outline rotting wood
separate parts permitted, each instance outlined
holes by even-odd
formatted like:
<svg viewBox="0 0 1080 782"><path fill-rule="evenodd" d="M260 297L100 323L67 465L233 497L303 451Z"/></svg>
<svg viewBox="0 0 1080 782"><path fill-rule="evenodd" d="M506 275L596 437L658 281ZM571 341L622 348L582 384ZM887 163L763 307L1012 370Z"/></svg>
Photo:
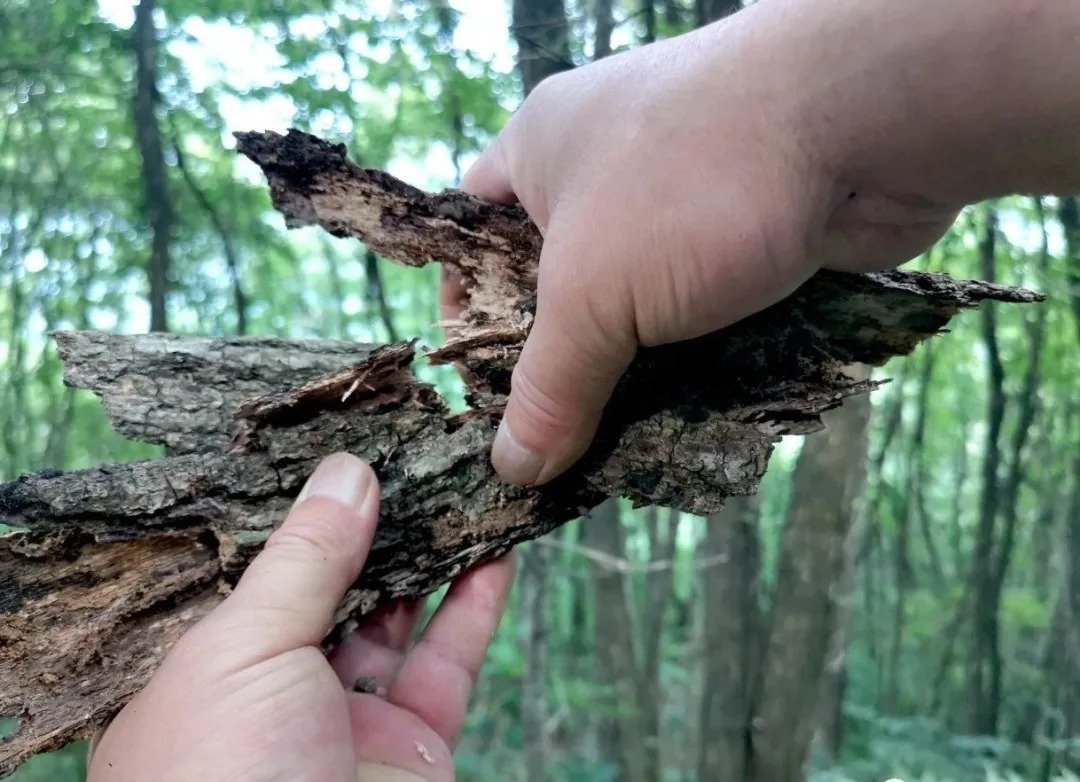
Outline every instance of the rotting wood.
<svg viewBox="0 0 1080 782"><path fill-rule="evenodd" d="M0 715L18 718L18 729L0 748L0 776L31 755L84 736L143 685L177 637L219 602L276 525L319 458L346 449L373 463L384 491L379 532L365 571L347 595L326 638L329 647L365 613L386 600L427 595L466 569L552 530L612 495L698 514L717 512L726 497L754 493L775 443L783 435L815 432L822 412L876 384L851 380L843 371L851 363L879 365L941 331L956 314L983 301L1034 302L1042 297L1026 291L914 272L861 275L819 273L784 301L714 336L642 351L616 390L591 451L568 473L542 490L509 487L496 480L487 458L512 371L532 319L540 234L519 208L487 204L458 191L426 194L384 173L351 164L343 147L293 130L289 134L238 133L239 149L266 173L273 200L289 227L318 226L340 237L354 237L393 262L416 267L435 259L453 268L472 288L462 321L447 325L447 344L427 354L428 361L454 363L467 370L470 410L453 415L433 388L418 381L409 367L416 357L413 341L382 346L250 338L231 340L57 332L67 383L99 393L115 428L132 438L169 445L175 455L154 461L29 475L0 487L0 522L23 530L0 539Z"/></svg>

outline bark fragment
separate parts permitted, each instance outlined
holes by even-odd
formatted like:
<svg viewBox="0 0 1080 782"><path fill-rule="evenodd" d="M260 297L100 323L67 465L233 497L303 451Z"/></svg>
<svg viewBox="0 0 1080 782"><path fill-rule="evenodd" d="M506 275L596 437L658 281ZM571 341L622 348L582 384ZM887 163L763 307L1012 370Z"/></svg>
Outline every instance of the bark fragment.
<svg viewBox="0 0 1080 782"><path fill-rule="evenodd" d="M343 601L326 641L329 646L362 615L386 600L426 595L467 568L553 529L613 495L702 515L717 512L727 496L754 494L775 442L784 434L816 432L820 414L875 384L852 380L843 370L850 363L880 364L938 333L958 313L983 301L1034 302L1034 293L929 274L817 275L785 301L720 333L677 345L643 350L617 388L591 451L574 469L541 491L508 486L496 480L487 458L514 366L533 316L540 234L519 208L487 204L457 191L429 194L347 160L344 148L294 132L239 134L240 149L266 172L275 204L290 226L311 225L357 239L395 263L417 266L435 259L452 267L471 287L470 302L445 347L429 353L428 360L458 363L470 369L470 411L452 416L437 392L411 375L412 342L372 348L344 343L110 335L84 331L55 334L67 367L66 383L98 392L115 428L136 439L169 444L177 455L156 461L29 475L0 487L0 522L20 530L0 538L0 716L18 717L19 729L0 749L0 775L31 755L85 735L99 717L112 713L142 686L180 633L217 604L286 512L293 497L321 457L347 449L374 465L384 493L379 532L364 573Z"/></svg>

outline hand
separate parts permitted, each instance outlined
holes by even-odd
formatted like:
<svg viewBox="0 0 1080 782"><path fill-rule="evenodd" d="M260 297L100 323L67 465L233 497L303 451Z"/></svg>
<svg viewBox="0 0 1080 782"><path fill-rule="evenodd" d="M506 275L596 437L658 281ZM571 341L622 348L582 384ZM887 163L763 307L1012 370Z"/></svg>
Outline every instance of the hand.
<svg viewBox="0 0 1080 782"><path fill-rule="evenodd" d="M938 3L927 0L769 0L695 32L626 52L550 78L537 87L463 179L462 188L490 201L522 204L544 235L535 320L512 379L512 390L491 458L503 480L541 485L563 471L586 451L615 384L639 348L692 338L722 328L781 300L821 267L863 272L894 267L918 255L943 235L965 203L1019 186L1049 187L1080 182L1074 132L1078 120L1074 72L1080 17L1075 5L1045 2ZM445 279L442 311L451 317L463 291L458 280ZM1024 122L1038 134L1041 148L1023 135Z"/></svg>
<svg viewBox="0 0 1080 782"><path fill-rule="evenodd" d="M419 604L400 604L378 611L328 657L318 647L346 590L360 572L373 539L379 510L379 487L371 468L354 457L339 453L321 463L281 527L271 537L225 601L180 639L149 683L115 718L92 750L89 782L196 780L294 780L366 782L443 782L454 778L452 752L461 730L470 693L505 606L513 575L512 560L506 558L474 569L456 582L414 646L405 649L419 616ZM371 677L384 694L352 691L361 677Z"/></svg>

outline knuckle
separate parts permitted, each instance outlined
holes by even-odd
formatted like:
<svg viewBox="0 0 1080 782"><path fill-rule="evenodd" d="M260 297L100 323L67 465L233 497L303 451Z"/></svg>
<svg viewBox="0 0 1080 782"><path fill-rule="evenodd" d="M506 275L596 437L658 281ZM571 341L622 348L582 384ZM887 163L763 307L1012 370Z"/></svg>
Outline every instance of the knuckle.
<svg viewBox="0 0 1080 782"><path fill-rule="evenodd" d="M338 558L343 550L343 543L334 532L336 525L326 523L327 515L335 512L339 514L344 510L335 503L324 503L308 500L308 506L298 512L298 516L283 525L270 536L265 545L265 550L273 556L305 561L316 559Z"/></svg>
<svg viewBox="0 0 1080 782"><path fill-rule="evenodd" d="M560 400L534 377L534 373L527 364L522 364L515 368L511 378L511 387L512 395L530 432L522 432L523 437L531 435L544 439L565 436L573 430L570 416L572 405L566 400Z"/></svg>

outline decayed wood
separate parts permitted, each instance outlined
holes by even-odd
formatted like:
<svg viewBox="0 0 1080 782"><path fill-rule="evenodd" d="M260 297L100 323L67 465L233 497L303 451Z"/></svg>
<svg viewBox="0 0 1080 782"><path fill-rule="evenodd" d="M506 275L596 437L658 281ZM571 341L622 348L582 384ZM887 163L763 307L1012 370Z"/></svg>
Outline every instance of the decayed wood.
<svg viewBox="0 0 1080 782"><path fill-rule="evenodd" d="M820 413L874 386L843 373L849 363L879 364L937 333L959 312L982 301L1031 302L1041 298L1028 292L927 274L817 275L787 300L714 336L642 352L616 390L591 452L569 473L541 490L507 486L496 479L487 459L513 367L532 319L540 235L520 209L486 204L458 192L426 194L382 173L349 163L342 148L298 132L240 134L240 149L266 172L275 204L290 226L318 225L336 235L355 237L394 262L416 266L435 259L454 268L472 287L471 301L444 347L427 355L430 361L452 361L469 369L471 410L452 415L437 393L412 375L413 342L374 347L340 343L254 339L232 340L62 332L55 336L66 366L65 382L97 392L117 429L136 439L168 444L174 456L154 461L25 476L0 488L0 522L22 530L0 539L0 714L19 718L19 729L0 749L0 775L33 753L62 746L120 707L146 681L177 636L219 602L274 528L320 457L348 449L373 464L384 490L379 532L365 571L346 597L326 638L329 647L363 614L389 599L426 595L471 566L549 531L613 495L704 515L718 510L727 496L753 494L780 435L817 431Z"/></svg>

